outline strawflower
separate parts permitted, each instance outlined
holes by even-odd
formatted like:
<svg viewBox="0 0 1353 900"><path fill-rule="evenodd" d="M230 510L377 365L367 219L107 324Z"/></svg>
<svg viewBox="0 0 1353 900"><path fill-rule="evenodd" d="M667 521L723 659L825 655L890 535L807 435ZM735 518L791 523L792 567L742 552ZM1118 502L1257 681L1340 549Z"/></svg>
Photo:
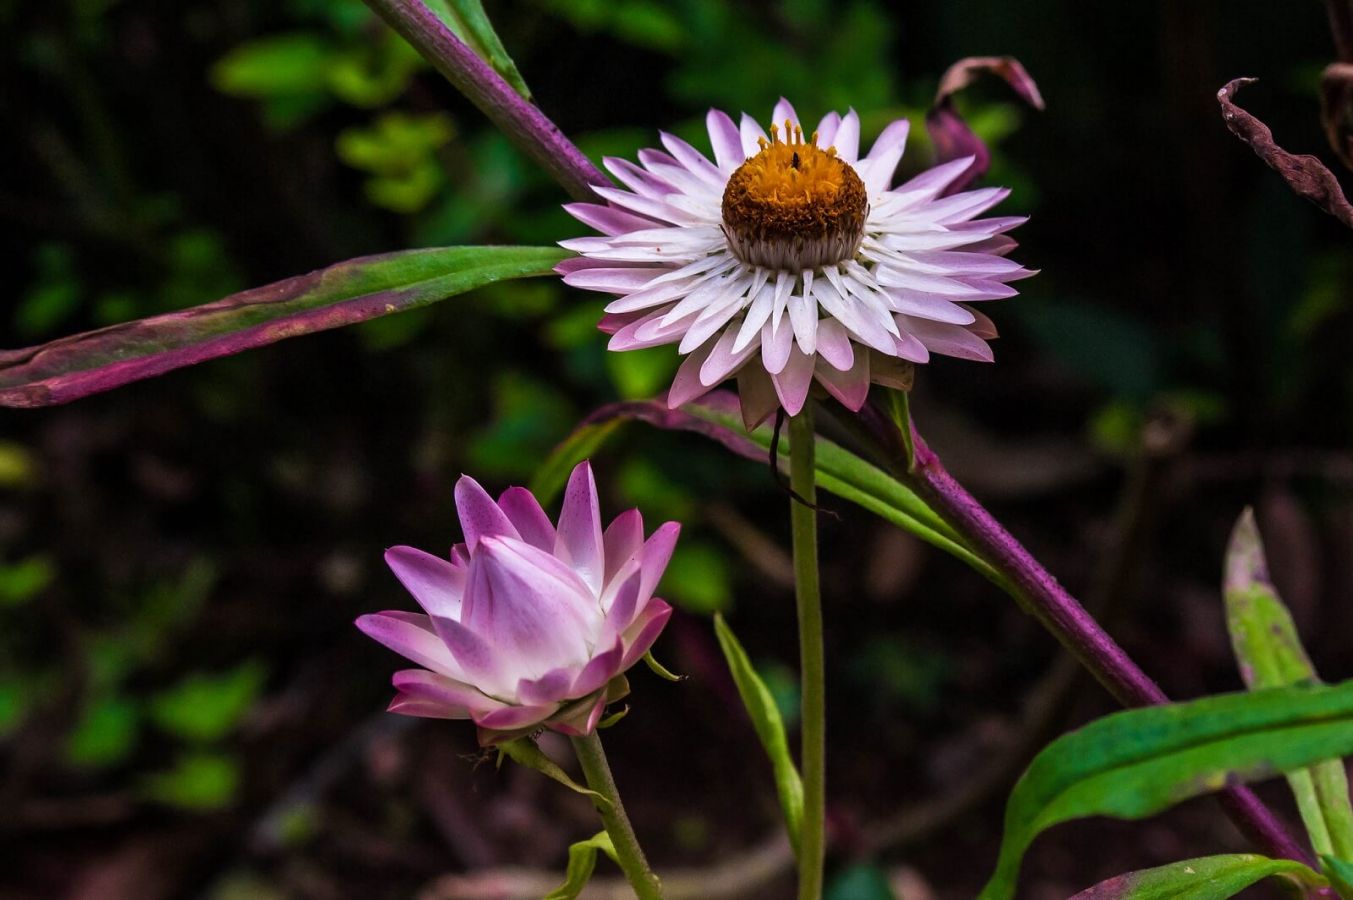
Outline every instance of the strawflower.
<svg viewBox="0 0 1353 900"><path fill-rule="evenodd" d="M924 363L934 353L990 362L989 340L998 334L990 318L968 304L1016 295L1008 282L1034 274L1005 257L1017 244L1004 233L1024 221L1024 217L975 218L1008 196L1007 189L987 188L945 195L973 160L966 158L941 164L892 189L893 173L903 154L909 122L899 119L886 127L867 155L859 157L859 116L829 113L807 139L791 104L782 99L775 108L769 135L745 113L739 127L723 111L711 110L706 119L715 161L672 134L660 135L666 151L641 149L637 164L611 156L604 165L627 189L595 188L606 203L573 203L565 209L603 235L560 242L580 254L557 267L569 285L616 295L600 325L616 351L676 343L684 359L667 396L672 408L696 398L736 375L745 420L750 428L781 407L791 416L800 412L814 380L853 411L863 406L871 382L905 388L911 363Z"/></svg>
<svg viewBox="0 0 1353 900"><path fill-rule="evenodd" d="M669 619L672 607L652 595L673 552L680 528L676 522L664 523L645 542L642 518L637 508L620 514L603 533L594 478L586 461L571 472L557 528L528 490L511 487L496 501L474 480L463 475L455 487L455 500L465 538L444 559L404 545L388 549L384 559L425 613L390 611L359 617L356 624L364 633L421 666L393 674L397 694L388 709L406 715L475 721L481 744L488 745L546 727L573 736L591 734L606 704L627 692L623 673L644 656Z"/></svg>

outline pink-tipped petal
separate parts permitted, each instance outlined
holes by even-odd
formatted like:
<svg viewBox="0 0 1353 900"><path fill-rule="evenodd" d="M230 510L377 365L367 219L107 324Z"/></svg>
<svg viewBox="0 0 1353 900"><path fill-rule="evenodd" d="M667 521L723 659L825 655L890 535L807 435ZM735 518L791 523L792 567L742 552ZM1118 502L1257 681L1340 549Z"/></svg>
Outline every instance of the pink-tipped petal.
<svg viewBox="0 0 1353 900"><path fill-rule="evenodd" d="M618 635L627 629L638 613L639 609L640 592L644 584L641 561L636 561L636 564L629 567L625 578L616 584L606 607L606 622L609 630L603 633L603 640L608 640L612 632Z"/></svg>
<svg viewBox="0 0 1353 900"><path fill-rule="evenodd" d="M391 701L387 707L387 712L412 717L454 720L470 719L473 715L465 708L447 706L438 702L399 693Z"/></svg>
<svg viewBox="0 0 1353 900"><path fill-rule="evenodd" d="M787 415L797 415L803 408L811 385L815 362L815 357L804 354L796 346L791 349L790 359L782 372L771 376L776 392Z"/></svg>
<svg viewBox="0 0 1353 900"><path fill-rule="evenodd" d="M771 122L778 130L782 141L788 137L785 133L786 121L793 126L799 125L799 119L791 103L782 96L774 107Z"/></svg>
<svg viewBox="0 0 1353 900"><path fill-rule="evenodd" d="M587 203L573 203L564 205L565 210L575 218L605 235L617 235L654 227L659 224L651 219L609 206Z"/></svg>
<svg viewBox="0 0 1353 900"><path fill-rule="evenodd" d="M990 362L994 360L994 355L990 347L986 342L963 326L939 323L910 317L900 316L905 322L902 326L920 341L932 352L975 361Z"/></svg>
<svg viewBox="0 0 1353 900"><path fill-rule="evenodd" d="M558 719L547 723L547 727L562 734L574 737L584 736L592 733L599 723L606 704L606 698L603 693L593 703L577 713L564 719Z"/></svg>
<svg viewBox="0 0 1353 900"><path fill-rule="evenodd" d="M902 159L909 130L910 122L904 118L894 122L885 128L873 145L867 157L869 164L868 177L864 178L868 195L874 196L888 189L897 166Z"/></svg>
<svg viewBox="0 0 1353 900"><path fill-rule="evenodd" d="M668 391L667 402L669 408L674 409L694 400L708 392L711 388L703 384L700 377L700 370L714 348L715 342L711 340L688 355L679 368Z"/></svg>
<svg viewBox="0 0 1353 900"><path fill-rule="evenodd" d="M732 375L758 351L759 347L752 343L735 352L733 348L738 336L738 330L730 327L720 335L701 367L698 376L700 384L707 387L714 387Z"/></svg>
<svg viewBox="0 0 1353 900"><path fill-rule="evenodd" d="M743 112L740 124L740 133L744 158L749 158L757 154L760 150L759 141L767 138L766 133L755 119Z"/></svg>
<svg viewBox="0 0 1353 900"><path fill-rule="evenodd" d="M817 330L816 352L832 367L843 372L851 369L855 362L856 353L845 327L836 319L826 319L821 322Z"/></svg>
<svg viewBox="0 0 1353 900"><path fill-rule="evenodd" d="M471 710L485 712L504 707L504 703L484 694L471 685L422 669L407 669L395 672L391 681L402 698L436 704L449 711L456 711L461 714L446 717L453 718L468 718Z"/></svg>
<svg viewBox="0 0 1353 900"><path fill-rule="evenodd" d="M706 123L716 161L720 169L731 171L740 166L745 159L740 132L737 126L725 112L711 108L707 114Z"/></svg>
<svg viewBox="0 0 1353 900"><path fill-rule="evenodd" d="M681 526L678 522L670 521L658 527L644 545L641 565L642 581L639 594L639 606L643 606L655 591L670 561L680 534Z"/></svg>
<svg viewBox="0 0 1353 900"><path fill-rule="evenodd" d="M578 675L569 692L569 697L582 697L601 689L616 675L620 673L625 653L625 643L618 635L611 647L593 658Z"/></svg>
<svg viewBox="0 0 1353 900"><path fill-rule="evenodd" d="M380 613L360 616L354 623L364 634L411 661L441 674L464 681L463 669L447 646L433 629L430 619L426 616L399 611L387 611Z"/></svg>
<svg viewBox="0 0 1353 900"><path fill-rule="evenodd" d="M540 723L556 711L557 705L537 705L533 706L509 706L472 716L477 725L484 729L506 731L523 729Z"/></svg>
<svg viewBox="0 0 1353 900"><path fill-rule="evenodd" d="M852 107L843 118L833 140L839 158L850 164L856 163L858 159L860 132L860 124L858 115Z"/></svg>
<svg viewBox="0 0 1353 900"><path fill-rule="evenodd" d="M408 546L397 546L388 549L385 554L386 563L406 589L431 617L458 618L466 579L466 572L449 561Z"/></svg>
<svg viewBox="0 0 1353 900"><path fill-rule="evenodd" d="M640 616L626 633L627 648L621 666L622 671L626 670L636 663L653 645L672 615L672 607L662 599L652 598Z"/></svg>
<svg viewBox="0 0 1353 900"><path fill-rule="evenodd" d="M568 698L577 673L575 667L558 667L535 679L521 679L518 683L516 691L517 698L524 706L543 706L561 702Z"/></svg>
<svg viewBox="0 0 1353 900"><path fill-rule="evenodd" d="M572 566L592 590L594 595L600 592L604 577L603 542L597 487L589 463L585 460L574 467L565 490L554 552L561 559Z"/></svg>
<svg viewBox="0 0 1353 900"><path fill-rule="evenodd" d="M870 384L870 352L861 347L854 355L853 365L847 370L842 371L832 365L819 360L815 374L817 381L823 385L828 392L852 412L858 412L863 406L867 397Z"/></svg>
<svg viewBox="0 0 1353 900"><path fill-rule="evenodd" d="M643 520L639 509L630 509L618 515L606 529L603 536L605 562L604 585L609 586L617 574L626 563L637 555L643 546Z"/></svg>
<svg viewBox="0 0 1353 900"><path fill-rule="evenodd" d="M516 486L507 489L499 498L498 505L518 532L522 540L546 552L552 552L555 544L556 532L553 524L530 491L522 487Z"/></svg>
<svg viewBox="0 0 1353 900"><path fill-rule="evenodd" d="M824 149L832 146L836 133L840 126L841 118L839 113L833 111L828 113L821 119L817 129L817 146Z"/></svg>
<svg viewBox="0 0 1353 900"><path fill-rule="evenodd" d="M592 589L581 578L581 573L555 556L518 540L486 537L470 566L471 576L467 589L466 624L492 646L500 666L518 678L538 678L551 668L580 662L588 657L587 642L602 620ZM600 558L596 560L598 581L600 577Z"/></svg>
<svg viewBox="0 0 1353 900"><path fill-rule="evenodd" d="M473 552L482 536L501 535L516 538L521 536L493 499L476 480L463 474L454 488L454 497L468 550Z"/></svg>

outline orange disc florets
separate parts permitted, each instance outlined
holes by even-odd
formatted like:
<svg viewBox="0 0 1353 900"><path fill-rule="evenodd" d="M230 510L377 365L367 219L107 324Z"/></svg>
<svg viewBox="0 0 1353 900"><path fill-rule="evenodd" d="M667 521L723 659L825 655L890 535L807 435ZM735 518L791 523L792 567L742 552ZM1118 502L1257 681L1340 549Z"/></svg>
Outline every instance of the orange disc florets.
<svg viewBox="0 0 1353 900"><path fill-rule="evenodd" d="M785 122L785 140L779 140L779 129L772 123L770 141L762 139L760 152L744 162L728 180L722 200L723 228L733 254L746 263L769 268L795 271L839 262L854 257L863 236L868 207L865 185L850 165L837 158L834 147L824 151L816 146L816 137L805 143L801 128Z"/></svg>

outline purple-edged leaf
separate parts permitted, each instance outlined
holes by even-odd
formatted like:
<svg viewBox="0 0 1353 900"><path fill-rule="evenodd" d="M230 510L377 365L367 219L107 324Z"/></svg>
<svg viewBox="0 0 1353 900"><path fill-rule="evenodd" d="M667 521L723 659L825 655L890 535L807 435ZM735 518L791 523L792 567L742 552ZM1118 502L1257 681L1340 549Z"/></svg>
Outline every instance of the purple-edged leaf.
<svg viewBox="0 0 1353 900"><path fill-rule="evenodd" d="M1336 177L1315 156L1290 154L1275 143L1271 131L1264 123L1241 108L1234 101L1234 95L1239 88L1255 82L1255 78L1238 78L1227 83L1217 94L1227 128L1254 151L1263 161L1277 172L1295 193L1319 207L1347 226L1353 227L1353 207L1345 197Z"/></svg>
<svg viewBox="0 0 1353 900"><path fill-rule="evenodd" d="M909 488L888 473L830 440L819 437L815 456L819 485L825 490L858 505L960 559L1002 588L1014 593L1013 586L967 546L959 534ZM589 455L613 432L601 429L618 421L638 420L663 429L696 432L725 446L735 454L767 464L773 429L766 425L749 432L743 427L736 397L726 392L712 392L697 402L672 410L662 401L633 401L611 404L594 411L543 465L540 472L549 474L552 487L584 446ZM783 440L778 447L782 469L787 464L788 444Z"/></svg>
<svg viewBox="0 0 1353 900"><path fill-rule="evenodd" d="M1111 878L1073 896L1070 900L1224 900L1268 877L1285 877L1304 887L1323 887L1326 880L1302 863L1250 854L1227 854L1186 860L1154 868L1131 872Z"/></svg>
<svg viewBox="0 0 1353 900"><path fill-rule="evenodd" d="M972 157L973 161L961 176L946 189L945 194L960 192L986 172L990 164L990 152L986 145L968 126L954 106L953 95L966 87L982 73L992 74L1004 79L1026 103L1039 110L1044 109L1044 101L1035 82L1020 63L1012 57L968 57L952 65L941 79L934 103L927 115L926 125L935 149L936 165L956 159Z"/></svg>
<svg viewBox="0 0 1353 900"><path fill-rule="evenodd" d="M0 351L0 406L35 407L64 403L173 370L289 338L351 324L427 305L497 281L548 274L568 253L550 247L455 247L413 250L358 258L181 311L107 327L20 350Z"/></svg>
<svg viewBox="0 0 1353 900"><path fill-rule="evenodd" d="M1261 538L1252 510L1246 508L1233 529L1227 551L1223 585L1228 627L1242 678L1251 690L1319 682L1316 672L1300 640L1290 614L1272 583ZM1342 759L1330 759L1286 775L1305 827L1317 853L1353 859L1353 808L1350 804L1347 778Z"/></svg>

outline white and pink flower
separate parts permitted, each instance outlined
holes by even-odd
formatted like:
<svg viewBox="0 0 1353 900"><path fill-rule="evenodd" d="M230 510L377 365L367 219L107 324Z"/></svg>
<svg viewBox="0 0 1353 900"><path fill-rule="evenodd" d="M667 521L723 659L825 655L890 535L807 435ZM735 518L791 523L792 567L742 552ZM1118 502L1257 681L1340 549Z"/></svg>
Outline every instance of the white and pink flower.
<svg viewBox="0 0 1353 900"><path fill-rule="evenodd" d="M424 612L388 611L360 617L355 623L364 633L421 666L396 672L392 681L398 692L389 710L406 715L473 720L485 745L545 727L575 736L592 732L606 704L624 692L623 673L643 657L668 621L672 608L653 594L675 547L680 525L668 521L645 540L639 510L623 512L602 532L596 485L587 461L573 469L556 528L528 490L511 487L496 501L473 479L463 476L455 487L455 499L465 538L445 559L404 545L388 549L385 560Z"/></svg>
<svg viewBox="0 0 1353 900"><path fill-rule="evenodd" d="M660 135L666 150L642 149L637 162L607 157L604 165L627 189L596 188L606 203L573 203L565 209L602 235L561 242L581 255L557 267L569 285L615 295L601 323L615 351L676 344L684 359L667 398L673 407L697 398L732 376L737 379L744 418L750 428L780 407L793 416L802 408L814 380L853 411L863 406L871 382L904 388L911 363L924 363L934 353L990 362L996 327L974 304L1016 295L1008 283L1034 273L1005 257L1017 244L1005 233L1025 220L1021 217L976 218L1008 196L1000 187L948 193L973 160L965 158L939 165L894 188L891 183L908 135L906 119L889 124L865 156L859 154L860 122L855 112L827 114L807 139L789 102L779 101L769 135L745 113L738 125L723 111L711 110L706 119L714 160L672 134Z"/></svg>

